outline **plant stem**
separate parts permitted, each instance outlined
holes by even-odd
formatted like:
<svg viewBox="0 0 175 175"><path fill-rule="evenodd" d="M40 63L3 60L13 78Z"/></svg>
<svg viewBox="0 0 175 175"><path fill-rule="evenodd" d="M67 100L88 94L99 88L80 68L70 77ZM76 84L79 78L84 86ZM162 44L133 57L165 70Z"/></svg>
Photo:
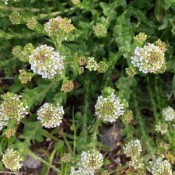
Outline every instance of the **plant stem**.
<svg viewBox="0 0 175 175"><path fill-rule="evenodd" d="M100 121L97 117L97 120L95 121L94 128L92 136L92 139L93 149L95 149L97 140L98 129Z"/></svg>
<svg viewBox="0 0 175 175"><path fill-rule="evenodd" d="M30 150L29 149L28 154L36 160L38 160L43 163L50 167L51 168L56 172L59 174L57 175L59 175L60 171L59 169L58 169L54 166L50 164L46 161L40 157L38 156Z"/></svg>

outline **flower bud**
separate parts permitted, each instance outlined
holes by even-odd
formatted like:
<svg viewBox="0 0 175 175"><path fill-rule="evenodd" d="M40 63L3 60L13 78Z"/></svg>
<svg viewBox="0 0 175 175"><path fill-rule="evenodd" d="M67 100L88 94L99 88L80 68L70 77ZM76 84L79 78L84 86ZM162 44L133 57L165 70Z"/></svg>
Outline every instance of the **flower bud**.
<svg viewBox="0 0 175 175"><path fill-rule="evenodd" d="M94 26L93 29L95 36L99 38L102 38L107 36L107 30L106 26L105 26L102 24L98 24Z"/></svg>
<svg viewBox="0 0 175 175"><path fill-rule="evenodd" d="M10 14L9 18L12 24L21 24L22 20L22 16L18 13L20 12L14 11Z"/></svg>
<svg viewBox="0 0 175 175"><path fill-rule="evenodd" d="M37 28L38 24L38 22L36 18L34 17L33 17L27 21L27 24L26 24L29 29L33 30Z"/></svg>
<svg viewBox="0 0 175 175"><path fill-rule="evenodd" d="M64 92L68 93L69 92L73 90L74 88L74 84L72 80L68 80L66 81L62 84L61 91Z"/></svg>

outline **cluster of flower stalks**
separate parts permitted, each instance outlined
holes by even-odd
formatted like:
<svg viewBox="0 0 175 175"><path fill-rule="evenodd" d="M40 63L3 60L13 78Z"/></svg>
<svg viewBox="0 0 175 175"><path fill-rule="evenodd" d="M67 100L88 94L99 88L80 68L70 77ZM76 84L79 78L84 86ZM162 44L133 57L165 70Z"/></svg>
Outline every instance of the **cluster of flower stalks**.
<svg viewBox="0 0 175 175"><path fill-rule="evenodd" d="M23 88L28 89L23 92L7 92L2 95L0 106L0 129L8 141L7 148L1 148L2 156L2 162L5 168L15 172L19 172L23 165L26 155L29 154L40 160L42 163L47 165L59 174L82 175L93 175L97 174L108 175L116 173L109 169L110 165L108 156L103 149L103 145L98 142L99 127L103 125L112 125L117 122L121 123L121 131L125 137L124 144L121 148L122 155L128 158L126 163L125 169L133 173L140 175L145 174L149 172L153 175L173 175L173 164L175 160L173 153L175 149L174 138L175 134L174 130L175 126L175 110L169 105L164 104L157 107L159 94L156 82L152 88L153 82L149 81L151 76L155 77L166 72L167 65L165 56L167 49L166 43L159 39L154 42L149 42L145 33L140 33L133 38L131 48L127 54L127 66L123 75L117 82L116 87L107 83L94 92L89 77L104 75L108 79L112 78L111 74L111 70L115 68L116 61L112 62L104 58L100 60L87 52L84 54L79 52L72 54L66 50L69 43L73 42L82 34L79 28L73 24L72 20L61 16L54 17L42 24L34 17L27 19L21 15L18 11L13 11L9 18L13 25L25 24L27 28L37 33L44 35L47 41L39 44L31 43L22 46L18 45L13 47L12 52L15 59L19 59L21 63L25 65L19 70L18 79ZM47 138L47 133L56 133L61 137L63 133L63 139L68 149L64 148L58 158L63 164L59 162L59 166L51 165L53 160L46 161L30 152L30 146L32 142L32 138L28 139L19 136L21 131L18 131L28 122L36 122ZM67 124L70 128L69 132L73 133L74 140L69 144L70 137L65 138L64 131L64 125L71 113L66 105L66 97L73 96L78 96L82 91L78 89L79 85L76 80L76 77L82 77L84 82L83 93L85 101L83 108L83 113L79 118L83 123L81 127L78 126L78 122L73 117ZM152 119L143 119L137 94L140 92L137 81L138 76L144 77L147 91ZM102 39L108 36L107 26L102 23L97 23L92 26L91 30L95 38ZM25 93L30 91L27 86L32 87L32 81L35 85L39 82L43 83L44 88L39 89L37 93L28 98ZM81 1L71 0L74 5L81 8ZM45 95L53 92L56 94L52 99L49 95L45 98ZM91 103L88 97L92 94L94 102ZM81 148L76 150L77 143L82 144ZM40 101L36 96L44 96ZM48 139L59 139L53 136ZM80 137L78 134L79 130L82 130ZM131 88L133 91L127 96ZM79 142L76 137L81 138ZM90 120L87 118L93 116ZM5 0L5 4L9 3ZM76 95L72 95L75 91ZM78 131L74 128L78 127ZM71 146L74 147L72 151Z"/></svg>

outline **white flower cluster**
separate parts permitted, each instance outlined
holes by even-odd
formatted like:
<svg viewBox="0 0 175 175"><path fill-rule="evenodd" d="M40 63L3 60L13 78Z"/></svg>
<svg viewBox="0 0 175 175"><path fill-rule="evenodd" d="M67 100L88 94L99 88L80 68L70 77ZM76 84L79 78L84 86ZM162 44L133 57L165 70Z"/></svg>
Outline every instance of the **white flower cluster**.
<svg viewBox="0 0 175 175"><path fill-rule="evenodd" d="M95 61L94 57L88 57L86 64L86 68L90 70L88 71L96 71L98 68L99 67L97 62Z"/></svg>
<svg viewBox="0 0 175 175"><path fill-rule="evenodd" d="M112 93L112 94L105 98L106 97L100 96L99 95L97 102L95 106L95 115L99 118L104 122L108 122L112 123L116 121L120 116L124 114L124 106L121 102L121 101L116 95Z"/></svg>
<svg viewBox="0 0 175 175"><path fill-rule="evenodd" d="M84 168L94 170L99 169L103 164L103 157L101 153L99 151L95 150L92 150L88 151L83 151L81 155L81 164Z"/></svg>
<svg viewBox="0 0 175 175"><path fill-rule="evenodd" d="M60 56L60 54L58 52L54 51L54 48L46 45L42 45L38 47L37 47L29 57L29 63L31 64L31 68L33 71L35 73L40 75L44 78L52 79L53 78L58 74L58 75L63 73L64 67L63 58L65 57Z"/></svg>
<svg viewBox="0 0 175 175"><path fill-rule="evenodd" d="M94 170L87 169L80 167L76 169L75 167L71 167L71 171L70 175L94 175Z"/></svg>
<svg viewBox="0 0 175 175"><path fill-rule="evenodd" d="M167 133L168 131L168 127L167 123L161 122L163 123L159 123L155 125L155 129L156 131L161 133L162 135Z"/></svg>
<svg viewBox="0 0 175 175"><path fill-rule="evenodd" d="M165 56L163 51L157 46L153 44L148 43L148 44L143 47L144 48L136 47L136 48L134 52L134 56L132 57L131 58L131 63L136 67L142 72L146 74L147 73L156 73L162 70L162 69L165 65Z"/></svg>
<svg viewBox="0 0 175 175"><path fill-rule="evenodd" d="M20 169L22 167L22 163L20 163L24 160L23 159L18 151L11 149L6 149L8 150L4 153L6 154L3 154L2 161L6 168L10 169L11 171L15 171Z"/></svg>
<svg viewBox="0 0 175 175"><path fill-rule="evenodd" d="M71 24L71 19L63 18L62 18L59 16L55 18L51 18L44 26L45 31L47 32L49 36L59 36L59 34L62 38L64 36L65 38L65 34L67 34L71 32L73 30L74 30L75 27Z"/></svg>
<svg viewBox="0 0 175 175"><path fill-rule="evenodd" d="M28 106L24 104L21 100L22 96L9 92L3 95L2 94L3 101L0 105L0 130L5 126L6 126L9 120L11 120L17 124L19 123L21 119L25 117L28 113Z"/></svg>
<svg viewBox="0 0 175 175"><path fill-rule="evenodd" d="M54 128L60 125L61 124L64 113L63 106L58 105L60 104L54 105L50 103L45 103L37 112L37 117L38 115L37 119L41 121L42 126L43 126L47 128Z"/></svg>
<svg viewBox="0 0 175 175"><path fill-rule="evenodd" d="M159 156L161 157L155 157L150 161L149 162L148 168L147 168L149 172L153 173L151 174L154 175L170 175L174 174L172 172L171 165L168 160L165 160L163 155Z"/></svg>
<svg viewBox="0 0 175 175"><path fill-rule="evenodd" d="M95 150L90 150L86 151L83 151L81 154L80 162L78 164L78 168L75 169L75 167L71 167L71 174L69 175L95 175L95 170L99 169L103 164L103 156L99 151Z"/></svg>
<svg viewBox="0 0 175 175"><path fill-rule="evenodd" d="M131 157L131 162L130 160L129 165L133 167L135 169L142 169L144 166L143 160L140 156L140 155L142 151L142 147L140 141L141 140L135 139L137 140L133 140L127 143L124 148L124 153L125 153L127 157Z"/></svg>
<svg viewBox="0 0 175 175"><path fill-rule="evenodd" d="M138 157L142 151L142 148L140 140L136 139L137 140L133 140L127 143L124 148L124 153L125 153L127 157L133 157L131 158L136 157Z"/></svg>
<svg viewBox="0 0 175 175"><path fill-rule="evenodd" d="M171 107L169 106L165 108L162 110L162 116L164 117L165 121L170 121L175 120L175 110Z"/></svg>

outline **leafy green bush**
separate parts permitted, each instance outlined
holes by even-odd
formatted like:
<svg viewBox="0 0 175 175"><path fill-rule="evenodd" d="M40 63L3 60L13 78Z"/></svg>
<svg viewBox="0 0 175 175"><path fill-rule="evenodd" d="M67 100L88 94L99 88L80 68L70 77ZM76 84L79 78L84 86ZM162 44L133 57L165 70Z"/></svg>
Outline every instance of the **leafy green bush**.
<svg viewBox="0 0 175 175"><path fill-rule="evenodd" d="M173 175L173 166L175 162L175 128L175 103L174 99L175 91L174 63L175 7L175 0L149 0L145 1L139 0L111 0L107 1L93 0L75 0L67 1L45 0L41 2L36 0L0 0L0 36L1 40L0 45L0 68L1 82L0 127L1 131L0 142L0 152L2 159L0 164L1 174L7 172L6 169L16 172L23 172L23 161L28 155L43 163L39 173L45 175L51 172L62 175L123 174L134 174ZM111 150L100 142L103 127L116 126L117 122L120 127L121 142L117 149ZM120 157L121 161L117 162L115 157Z"/></svg>

